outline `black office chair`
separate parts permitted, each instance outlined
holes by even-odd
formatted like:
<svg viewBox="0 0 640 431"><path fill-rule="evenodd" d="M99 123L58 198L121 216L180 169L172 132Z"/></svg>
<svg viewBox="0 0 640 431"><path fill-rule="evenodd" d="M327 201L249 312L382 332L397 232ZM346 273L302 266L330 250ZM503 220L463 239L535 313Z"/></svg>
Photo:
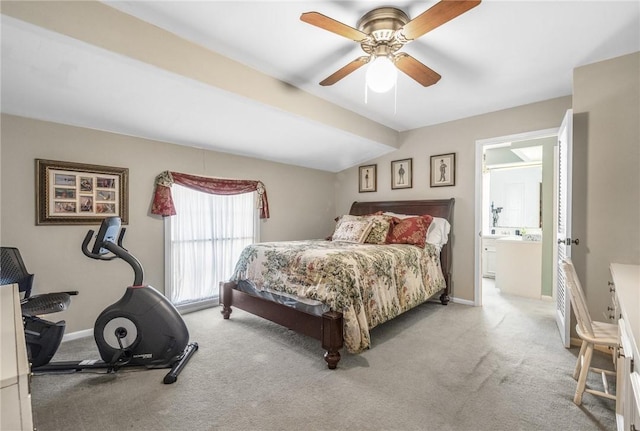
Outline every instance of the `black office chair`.
<svg viewBox="0 0 640 431"><path fill-rule="evenodd" d="M25 327L25 336L27 340L29 358L32 366L36 367L48 363L58 348L63 336L66 322L61 320L53 326L49 323L35 316L49 314L66 310L70 304L70 296L79 294L77 291L57 292L31 296L34 276L28 272L18 249L13 247L0 247L0 285L12 284L17 283L19 291L24 294L21 300L21 310Z"/></svg>

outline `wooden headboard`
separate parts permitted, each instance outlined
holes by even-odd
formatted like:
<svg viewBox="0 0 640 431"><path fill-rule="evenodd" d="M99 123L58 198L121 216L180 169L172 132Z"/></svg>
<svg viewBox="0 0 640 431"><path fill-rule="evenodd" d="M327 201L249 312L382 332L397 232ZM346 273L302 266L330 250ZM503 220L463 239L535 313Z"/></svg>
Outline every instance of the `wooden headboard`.
<svg viewBox="0 0 640 431"><path fill-rule="evenodd" d="M450 295L452 291L451 276L452 256L451 251L451 247L453 228L453 218L454 198L449 199L435 200L416 200L396 201L354 202L351 207L350 212L351 215L361 215L372 214L378 211L388 212L392 212L400 214L421 215L426 214L436 217L444 218L448 220L451 226L451 231L449 235L449 240L441 250L441 265L447 286L447 294Z"/></svg>

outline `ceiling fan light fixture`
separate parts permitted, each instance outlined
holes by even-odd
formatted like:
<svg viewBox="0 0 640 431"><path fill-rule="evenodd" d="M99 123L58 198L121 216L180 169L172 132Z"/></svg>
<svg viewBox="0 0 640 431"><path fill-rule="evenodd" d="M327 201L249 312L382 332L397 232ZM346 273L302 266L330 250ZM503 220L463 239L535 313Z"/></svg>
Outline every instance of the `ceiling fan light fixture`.
<svg viewBox="0 0 640 431"><path fill-rule="evenodd" d="M378 93L383 93L389 91L396 84L397 76L397 69L392 60L387 56L379 56L373 58L369 63L366 73L366 83L369 89Z"/></svg>

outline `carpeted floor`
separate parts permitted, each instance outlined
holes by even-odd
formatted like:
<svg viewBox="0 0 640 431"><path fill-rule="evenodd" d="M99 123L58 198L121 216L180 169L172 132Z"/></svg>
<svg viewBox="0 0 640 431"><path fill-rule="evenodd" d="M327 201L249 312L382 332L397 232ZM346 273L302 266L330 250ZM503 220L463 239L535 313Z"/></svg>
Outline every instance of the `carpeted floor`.
<svg viewBox="0 0 640 431"><path fill-rule="evenodd" d="M372 331L373 348L357 356L345 352L337 370L327 370L318 342L236 309L229 321L224 321L216 308L185 315L192 337L201 347L174 385L161 384L166 370L134 371L126 369L116 374L37 375L32 380L32 402L37 431L77 430L319 430L340 429L363 430L506 430L615 430L615 402L586 394L580 408L572 402L576 383L571 377L578 349L566 349L561 346L550 302L503 296L493 288L486 290L484 307L472 307L452 303L445 307L436 302L427 303ZM98 357L92 338L63 343L55 359ZM599 366L611 367L610 358L598 353L596 361ZM603 385L595 374L589 381L595 387Z"/></svg>

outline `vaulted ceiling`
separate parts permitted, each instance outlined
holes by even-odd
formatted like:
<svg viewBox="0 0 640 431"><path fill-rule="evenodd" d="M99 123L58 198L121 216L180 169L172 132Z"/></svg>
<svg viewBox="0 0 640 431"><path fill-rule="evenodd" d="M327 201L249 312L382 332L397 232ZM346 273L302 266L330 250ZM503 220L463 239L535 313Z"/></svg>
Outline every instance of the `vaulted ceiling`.
<svg viewBox="0 0 640 431"><path fill-rule="evenodd" d="M336 172L398 149L400 132L475 115L571 94L573 68L640 50L640 3L636 1L486 1L407 45L402 49L443 76L434 86L424 87L400 72L396 90L381 95L369 92L365 100L364 67L326 88L317 83L363 53L357 43L300 21L301 12L316 11L356 28L358 19L372 8L389 4L366 1L206 1L2 2L2 112L243 155ZM436 1L397 1L393 4L412 18L433 6Z"/></svg>

